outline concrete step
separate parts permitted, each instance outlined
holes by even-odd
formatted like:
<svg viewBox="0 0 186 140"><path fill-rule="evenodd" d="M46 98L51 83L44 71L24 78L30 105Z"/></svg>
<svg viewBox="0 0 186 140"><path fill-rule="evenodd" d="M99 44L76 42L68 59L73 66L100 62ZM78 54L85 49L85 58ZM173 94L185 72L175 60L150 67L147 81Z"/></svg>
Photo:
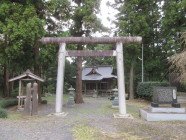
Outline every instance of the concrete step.
<svg viewBox="0 0 186 140"><path fill-rule="evenodd" d="M178 96L177 99L178 103L184 103L185 102L186 104L186 96Z"/></svg>

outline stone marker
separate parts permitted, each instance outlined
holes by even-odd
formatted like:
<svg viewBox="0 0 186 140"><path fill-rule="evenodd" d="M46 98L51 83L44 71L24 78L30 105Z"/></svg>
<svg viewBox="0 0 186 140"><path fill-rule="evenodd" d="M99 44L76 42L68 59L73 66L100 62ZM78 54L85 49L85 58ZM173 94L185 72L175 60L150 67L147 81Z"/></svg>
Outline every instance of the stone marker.
<svg viewBox="0 0 186 140"><path fill-rule="evenodd" d="M175 121L177 120L186 121L186 112L185 108L180 108L180 104L177 103L176 88L174 87L154 87L153 90L153 102L151 103L151 107L147 108L140 109L140 116L146 120L149 121ZM173 106L171 107L159 107L159 104L170 104Z"/></svg>
<svg viewBox="0 0 186 140"><path fill-rule="evenodd" d="M24 114L27 115L31 115L31 83L28 83L26 89L26 97L25 101Z"/></svg>
<svg viewBox="0 0 186 140"><path fill-rule="evenodd" d="M33 85L33 89L32 86L31 88L32 84L30 83L27 84L26 93L26 97L24 110L24 114L27 115L37 115L38 111L38 85L39 84L35 83Z"/></svg>
<svg viewBox="0 0 186 140"><path fill-rule="evenodd" d="M32 112L31 110L32 114L33 115L37 115L38 113L38 85L39 84L35 83L33 85L32 100Z"/></svg>
<svg viewBox="0 0 186 140"><path fill-rule="evenodd" d="M171 104L172 106L173 107L180 108L180 104L177 103L176 87L175 89L175 87L153 87L153 102L151 104L152 107L158 107L160 103L161 104Z"/></svg>

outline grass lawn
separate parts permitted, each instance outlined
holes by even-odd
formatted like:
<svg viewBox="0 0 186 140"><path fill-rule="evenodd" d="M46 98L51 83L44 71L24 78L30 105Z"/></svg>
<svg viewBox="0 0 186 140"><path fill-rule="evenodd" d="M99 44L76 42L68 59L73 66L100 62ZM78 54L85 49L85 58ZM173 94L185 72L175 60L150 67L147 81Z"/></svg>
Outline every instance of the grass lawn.
<svg viewBox="0 0 186 140"><path fill-rule="evenodd" d="M42 97L42 100L47 100L49 104L50 103L52 104L55 103L56 97L56 95L54 94L50 95L52 96ZM63 100L66 101L68 100L69 96L70 95L64 94L63 96Z"/></svg>

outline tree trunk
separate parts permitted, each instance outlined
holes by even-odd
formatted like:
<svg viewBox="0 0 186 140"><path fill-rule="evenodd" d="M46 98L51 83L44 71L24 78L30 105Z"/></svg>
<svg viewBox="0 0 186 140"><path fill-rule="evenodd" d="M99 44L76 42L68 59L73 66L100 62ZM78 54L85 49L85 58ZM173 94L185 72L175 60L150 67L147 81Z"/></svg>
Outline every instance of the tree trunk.
<svg viewBox="0 0 186 140"><path fill-rule="evenodd" d="M38 63L39 51L38 43L36 43L34 47L34 58L35 62L34 67L34 74L40 77L41 73L40 71L40 67ZM38 85L38 101L40 104L41 100L41 82L37 81Z"/></svg>
<svg viewBox="0 0 186 140"><path fill-rule="evenodd" d="M13 80L10 84L10 97L11 95L11 94L14 88L14 82ZM12 79L14 77L14 73L12 73L11 75Z"/></svg>
<svg viewBox="0 0 186 140"><path fill-rule="evenodd" d="M10 96L9 91L9 81L8 83L9 77L9 73L7 68L5 65L4 70L4 95L5 97L9 97Z"/></svg>
<svg viewBox="0 0 186 140"><path fill-rule="evenodd" d="M75 102L76 104L83 103L84 103L82 93L82 57L77 57L76 63L77 67L76 65L77 70L75 71L77 71L76 74L76 91ZM82 45L80 45L78 44L77 50L83 50L83 49Z"/></svg>
<svg viewBox="0 0 186 140"><path fill-rule="evenodd" d="M129 94L129 99L134 99L134 62L135 64L134 60L131 65L130 72L130 76L129 85L130 83L129 87L130 95Z"/></svg>

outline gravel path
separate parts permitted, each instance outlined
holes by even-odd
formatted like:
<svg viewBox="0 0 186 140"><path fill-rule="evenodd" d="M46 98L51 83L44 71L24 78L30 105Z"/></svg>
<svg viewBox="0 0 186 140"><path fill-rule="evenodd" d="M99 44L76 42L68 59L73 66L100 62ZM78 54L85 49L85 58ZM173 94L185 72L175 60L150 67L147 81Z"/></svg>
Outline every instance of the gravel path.
<svg viewBox="0 0 186 140"><path fill-rule="evenodd" d="M112 109L111 106L112 102L105 98L100 98L96 99L92 98L84 98L85 102L84 104L79 104L72 107L68 107L65 103L63 110L69 114L65 117L47 116L54 112L55 108L54 104L49 103L48 105L40 105L39 112L38 116L29 117L23 116L18 118L6 119L0 119L0 140L71 140L75 139L73 136L72 128L79 123L85 123L89 126L95 128L101 132L102 134L107 135L107 139L116 139L121 140L126 138L135 139L150 139L163 140L176 139L181 140L186 139L186 122L177 121L171 122L148 122L143 120L139 118L138 107L134 105L128 105L127 108L130 114L134 115L134 119L114 119L112 114L119 111L116 109ZM15 112L10 109L10 113Z"/></svg>

